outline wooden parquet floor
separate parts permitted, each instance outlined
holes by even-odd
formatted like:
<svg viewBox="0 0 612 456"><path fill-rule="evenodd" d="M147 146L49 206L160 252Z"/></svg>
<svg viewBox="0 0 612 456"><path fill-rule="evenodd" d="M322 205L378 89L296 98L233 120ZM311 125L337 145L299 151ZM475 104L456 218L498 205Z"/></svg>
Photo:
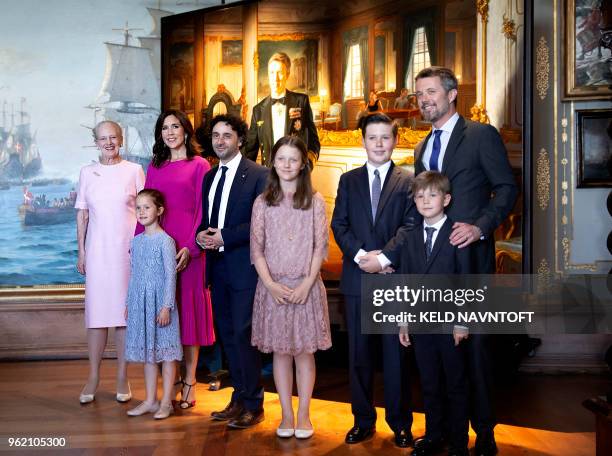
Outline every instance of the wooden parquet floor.
<svg viewBox="0 0 612 456"><path fill-rule="evenodd" d="M151 415L128 417L125 412L144 398L142 371L139 366L130 366L129 371L134 398L130 404L118 404L114 399L114 362L106 359L103 364L102 380L94 403L80 406L78 396L87 372L87 361L60 361L0 363L0 454L104 455L203 455L207 456L340 455L409 455L411 450L396 448L393 443L393 435L384 421L384 410L379 409L376 437L364 443L350 446L344 444L345 432L353 425L349 403L313 399L312 420L316 430L313 438L305 441L276 438L274 431L280 420L280 406L276 394L266 393L264 406L266 417L263 423L249 430L229 430L224 423L211 421L209 417L211 411L224 408L232 391L228 388L215 392L208 391L205 385L198 385L196 407L185 411L179 411L167 420L155 421ZM585 456L595 454L595 432L560 432L500 424L495 431L501 455L562 455ZM66 447L51 449L9 447L7 437L53 437L66 437ZM412 431L416 437L424 434L424 415L415 412ZM471 446L475 437L470 434ZM549 404L553 407L563 404Z"/></svg>

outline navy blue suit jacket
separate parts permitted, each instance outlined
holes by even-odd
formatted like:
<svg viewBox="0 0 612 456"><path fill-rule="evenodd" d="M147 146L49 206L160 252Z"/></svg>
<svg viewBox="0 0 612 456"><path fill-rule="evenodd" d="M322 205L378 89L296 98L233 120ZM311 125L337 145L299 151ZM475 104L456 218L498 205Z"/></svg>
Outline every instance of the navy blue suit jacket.
<svg viewBox="0 0 612 456"><path fill-rule="evenodd" d="M361 296L361 270L355 262L354 257L361 248L366 251L381 250L396 268L399 264L402 246L408 232L414 225L418 215L416 211L410 189L413 178L410 173L392 163L384 182L374 223L371 214L371 201L367 168L366 165L344 173L340 178L331 225L335 239L343 254L343 265L340 286L341 291L346 295Z"/></svg>
<svg viewBox="0 0 612 456"><path fill-rule="evenodd" d="M264 191L268 173L268 169L249 160L245 157L242 157L231 187L226 208L224 226L221 232L224 242L224 254L226 262L231 272L231 276L226 279L237 290L256 287L257 273L250 260L250 229L252 208L255 198ZM220 167L216 166L204 176L202 194L203 218L196 233L207 230L209 226L209 207L208 198L213 180ZM207 252L206 273L206 284L211 279L210 268L213 262L209 260L212 252Z"/></svg>
<svg viewBox="0 0 612 456"><path fill-rule="evenodd" d="M460 249L450 244L449 239L452 228L453 222L448 216L436 238L429 260L426 259L425 246L423 231L423 224L420 224L408 233L406 241L402 248L399 272L403 274L468 274L475 273L470 246Z"/></svg>
<svg viewBox="0 0 612 456"><path fill-rule="evenodd" d="M518 194L518 190L501 136L493 126L469 121L460 116L453 130L444 156L441 173L449 178L451 185L452 200L446 212L449 217L458 222L464 222L478 226L486 238L482 241L478 241L473 244L474 254L478 273L495 273L495 250L493 233L509 214L515 203ZM425 146L431 136L431 132L415 149L415 171L417 175L426 170L422 158Z"/></svg>

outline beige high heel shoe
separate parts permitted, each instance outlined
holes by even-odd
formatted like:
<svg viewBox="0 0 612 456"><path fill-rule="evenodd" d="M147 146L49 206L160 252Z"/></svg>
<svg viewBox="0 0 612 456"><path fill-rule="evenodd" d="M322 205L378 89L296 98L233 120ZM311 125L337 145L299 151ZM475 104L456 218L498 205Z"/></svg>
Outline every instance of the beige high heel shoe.
<svg viewBox="0 0 612 456"><path fill-rule="evenodd" d="M85 394L81 393L79 397L79 401L81 405L84 405L93 402L95 399L95 393L91 394Z"/></svg>
<svg viewBox="0 0 612 456"><path fill-rule="evenodd" d="M132 395L130 385L128 382L128 392L126 393L121 393L117 392L116 395L116 401L120 403L125 403L131 400L132 399Z"/></svg>

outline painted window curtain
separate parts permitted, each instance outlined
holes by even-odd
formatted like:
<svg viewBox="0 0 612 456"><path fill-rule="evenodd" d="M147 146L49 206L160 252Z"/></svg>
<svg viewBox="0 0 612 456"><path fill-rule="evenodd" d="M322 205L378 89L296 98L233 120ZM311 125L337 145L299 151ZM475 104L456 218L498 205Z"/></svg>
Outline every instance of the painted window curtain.
<svg viewBox="0 0 612 456"><path fill-rule="evenodd" d="M354 45L359 45L360 53L362 79L363 83L363 92L364 100L367 100L368 83L369 56L368 45L368 26L363 26L344 32L343 37L343 62L344 66L343 77L343 81L345 81L347 76L349 67L350 49ZM347 93L343 93L342 114L342 118L343 128L348 128L347 123L348 114L347 113L345 100L348 94ZM343 91L345 90L343 84Z"/></svg>
<svg viewBox="0 0 612 456"><path fill-rule="evenodd" d="M412 14L404 18L404 28L406 44L405 47L404 69L403 73L405 82L408 76L411 63L415 36L417 29L424 27L431 62L432 66L437 64L436 45L437 39L435 27L436 23L436 9L428 9L416 14ZM411 88L413 85L411 80L407 85Z"/></svg>

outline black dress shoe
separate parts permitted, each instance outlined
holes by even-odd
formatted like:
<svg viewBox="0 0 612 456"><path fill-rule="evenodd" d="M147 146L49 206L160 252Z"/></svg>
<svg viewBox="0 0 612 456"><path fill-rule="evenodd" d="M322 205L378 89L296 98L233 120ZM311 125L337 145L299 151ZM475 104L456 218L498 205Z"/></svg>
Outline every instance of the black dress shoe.
<svg viewBox="0 0 612 456"><path fill-rule="evenodd" d="M494 437L491 433L486 435L477 435L475 445L474 456L492 456L496 455L498 451Z"/></svg>
<svg viewBox="0 0 612 456"><path fill-rule="evenodd" d="M216 420L223 421L232 420L239 417L243 412L244 408L239 402L235 401L231 401L223 410L219 411L214 411L211 413L211 417Z"/></svg>
<svg viewBox="0 0 612 456"><path fill-rule="evenodd" d="M345 443L349 444L353 444L361 442L369 438L374 435L375 431L374 427L365 428L357 426L355 426L349 430L345 438Z"/></svg>
<svg viewBox="0 0 612 456"><path fill-rule="evenodd" d="M254 411L248 410L243 411L241 415L236 418L229 421L227 425L229 427L239 429L243 429L251 427L259 423L264 420L264 409Z"/></svg>
<svg viewBox="0 0 612 456"><path fill-rule="evenodd" d="M443 439L433 440L426 437L422 437L424 438L417 439L414 444L414 449L411 454L413 456L427 456L434 455L444 450L445 446L445 442Z"/></svg>
<svg viewBox="0 0 612 456"><path fill-rule="evenodd" d="M403 429L395 433L395 438L394 436L395 445L401 448L405 448L409 447L413 445L413 437L410 431L404 430Z"/></svg>

